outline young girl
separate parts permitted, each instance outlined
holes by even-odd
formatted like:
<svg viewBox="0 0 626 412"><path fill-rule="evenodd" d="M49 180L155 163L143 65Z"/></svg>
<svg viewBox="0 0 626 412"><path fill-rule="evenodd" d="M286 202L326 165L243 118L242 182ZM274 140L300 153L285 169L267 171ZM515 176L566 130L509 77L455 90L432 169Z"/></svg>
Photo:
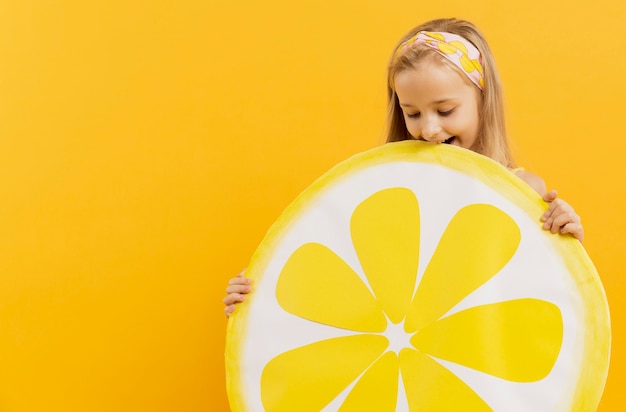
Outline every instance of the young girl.
<svg viewBox="0 0 626 412"><path fill-rule="evenodd" d="M543 228L553 233L570 234L582 241L584 234L580 219L571 206L558 197L555 190L547 192L544 181L538 176L517 167L510 152L505 129L502 88L492 54L484 38L472 23L455 19L438 19L417 26L402 38L391 57L387 70L388 94L388 123L387 142L407 140L422 140L455 145L486 156L502 164L528 184L551 205L541 217ZM233 313L236 304L245 300L245 295L251 291L250 279L244 277L243 272L229 281L224 300L226 317Z"/></svg>

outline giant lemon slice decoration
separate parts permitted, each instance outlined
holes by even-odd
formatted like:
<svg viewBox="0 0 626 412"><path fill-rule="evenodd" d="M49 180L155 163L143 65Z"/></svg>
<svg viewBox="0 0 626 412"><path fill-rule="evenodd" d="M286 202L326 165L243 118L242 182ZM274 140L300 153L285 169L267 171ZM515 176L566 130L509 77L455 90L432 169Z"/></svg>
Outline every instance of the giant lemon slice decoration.
<svg viewBox="0 0 626 412"><path fill-rule="evenodd" d="M256 286L246 302L239 305L228 326L226 356L228 394L233 411L569 411L596 411L607 374L610 341L609 314L605 295L593 264L578 241L568 236L553 235L541 229L540 217L547 206L532 189L500 165L480 155L451 146L410 141L389 144L355 156L330 170L297 198L270 229L252 259L247 273Z"/></svg>

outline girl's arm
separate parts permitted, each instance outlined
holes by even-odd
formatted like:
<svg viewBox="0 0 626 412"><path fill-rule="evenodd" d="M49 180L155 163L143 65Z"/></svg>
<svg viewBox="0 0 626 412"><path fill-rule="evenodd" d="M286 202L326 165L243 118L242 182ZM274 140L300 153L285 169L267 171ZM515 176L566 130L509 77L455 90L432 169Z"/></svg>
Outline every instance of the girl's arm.
<svg viewBox="0 0 626 412"><path fill-rule="evenodd" d="M245 295L251 292L251 279L243 277L245 270L237 274L235 278L230 279L228 287L226 289L227 296L222 300L226 307L225 307L224 311L227 318L235 311L236 304L245 301L246 297Z"/></svg>
<svg viewBox="0 0 626 412"><path fill-rule="evenodd" d="M548 209L542 216L540 220L544 222L543 229L549 230L553 233L570 234L582 242L584 238L584 229L581 223L581 219L576 213L572 206L563 200L557 197L557 190L546 191L546 187L544 181L538 176L525 171L519 171L516 174L542 196L543 200L550 204Z"/></svg>

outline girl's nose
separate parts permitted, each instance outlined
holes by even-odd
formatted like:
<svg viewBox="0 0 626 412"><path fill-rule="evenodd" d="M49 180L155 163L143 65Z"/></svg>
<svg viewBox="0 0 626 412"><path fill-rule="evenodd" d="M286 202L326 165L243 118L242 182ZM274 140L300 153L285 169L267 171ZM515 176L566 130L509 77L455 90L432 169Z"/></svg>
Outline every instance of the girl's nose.
<svg viewBox="0 0 626 412"><path fill-rule="evenodd" d="M442 132L441 126L435 122L431 121L424 124L421 130L421 137L428 141L432 141L437 140L437 136Z"/></svg>

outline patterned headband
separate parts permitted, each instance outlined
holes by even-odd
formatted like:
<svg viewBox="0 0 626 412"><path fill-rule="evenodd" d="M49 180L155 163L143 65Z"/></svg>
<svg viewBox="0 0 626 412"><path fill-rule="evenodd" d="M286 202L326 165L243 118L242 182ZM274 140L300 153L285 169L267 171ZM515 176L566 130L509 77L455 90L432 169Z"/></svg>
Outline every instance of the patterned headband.
<svg viewBox="0 0 626 412"><path fill-rule="evenodd" d="M434 50L457 66L472 82L482 90L484 86L483 70L480 53L474 45L462 37L453 33L443 32L433 32L421 31L398 47L395 55L396 59L404 49L414 44L423 44Z"/></svg>

